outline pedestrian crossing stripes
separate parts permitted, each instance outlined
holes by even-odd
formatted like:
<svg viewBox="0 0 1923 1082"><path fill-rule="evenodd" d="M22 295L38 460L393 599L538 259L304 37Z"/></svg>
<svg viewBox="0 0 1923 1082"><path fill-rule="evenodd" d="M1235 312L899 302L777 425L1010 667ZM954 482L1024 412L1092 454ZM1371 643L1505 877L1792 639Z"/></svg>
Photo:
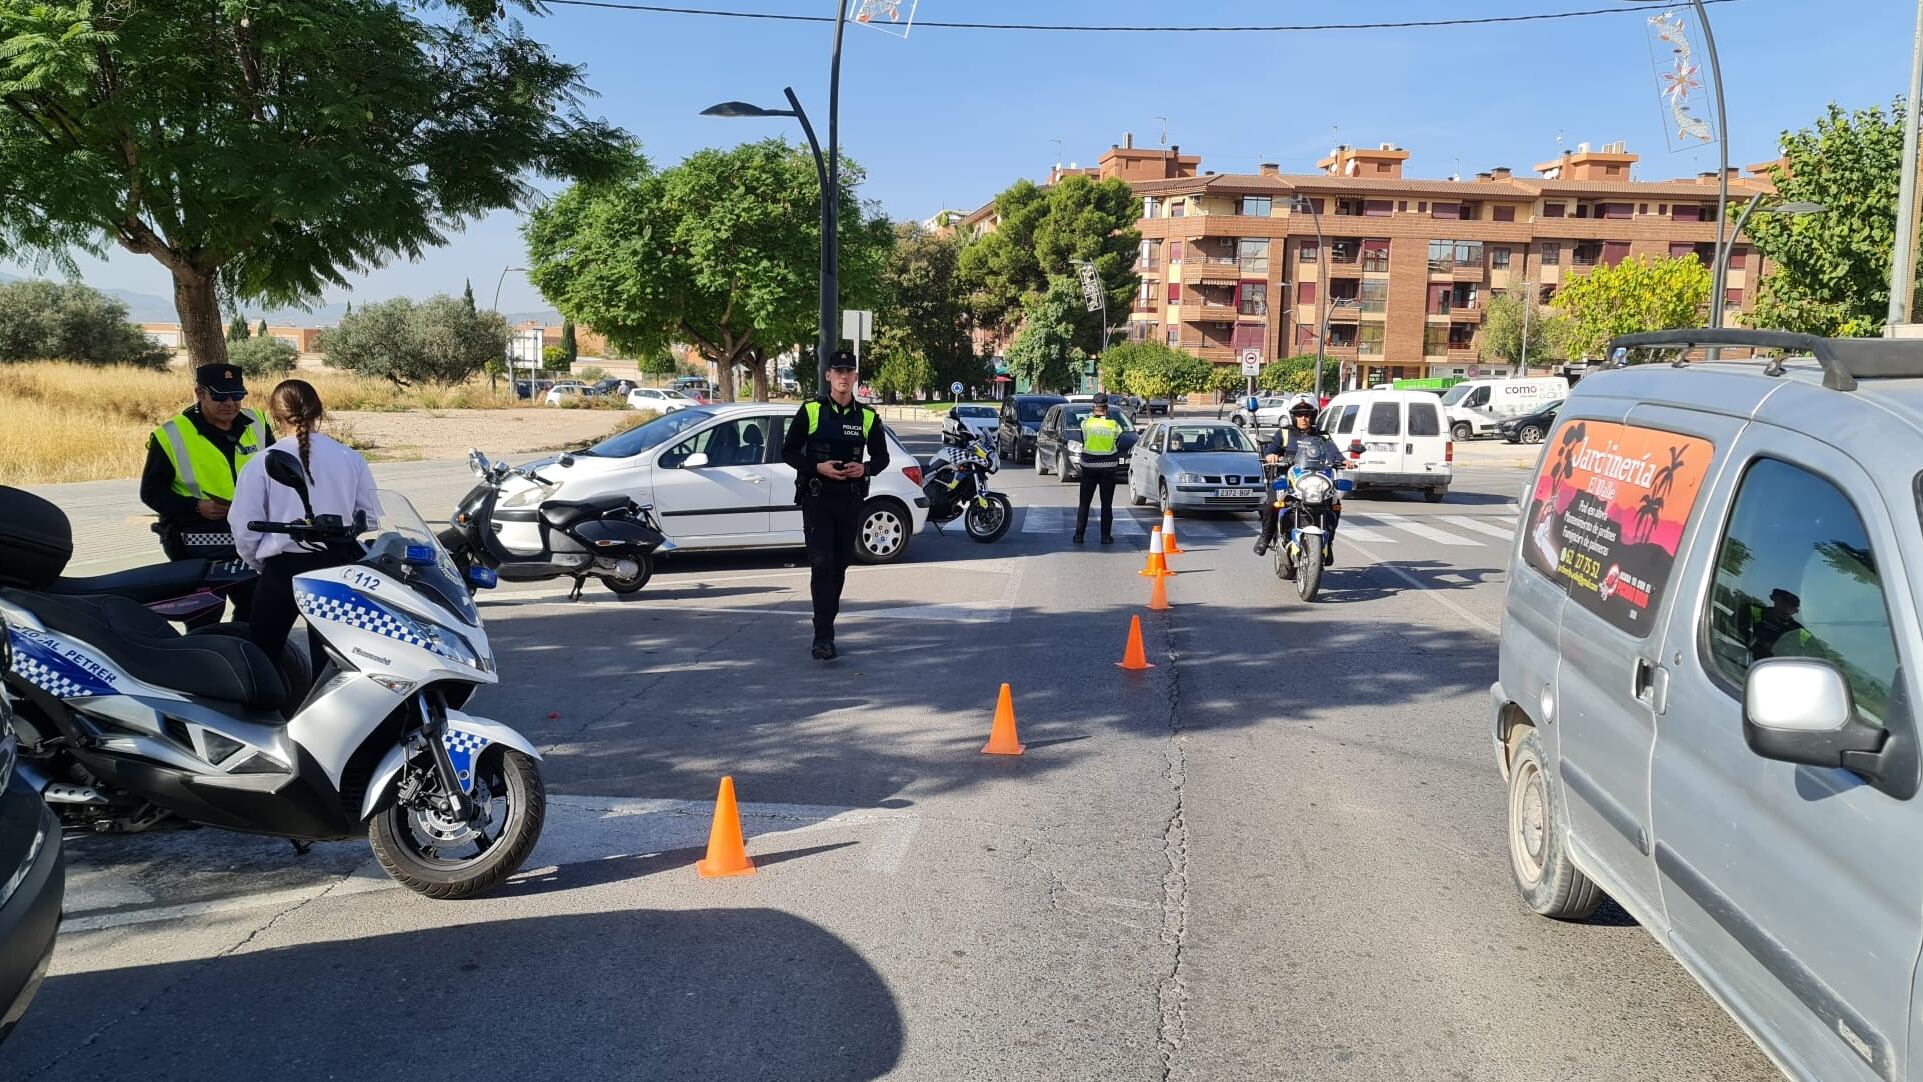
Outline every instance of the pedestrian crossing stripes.
<svg viewBox="0 0 1923 1082"><path fill-rule="evenodd" d="M1365 544L1394 545L1403 542L1420 542L1451 547L1506 546L1513 538L1517 520L1511 511L1499 514L1405 515L1384 512L1364 513L1351 511L1343 516L1337 535ZM1184 542L1207 543L1248 539L1260 529L1254 515L1200 518L1178 517L1178 535ZM1020 534L1042 537L1059 536L1065 539L1072 534L1075 517L1074 507L1044 506L1021 508ZM1142 537L1162 520L1152 510L1116 508L1114 531L1117 536ZM1090 534L1099 532L1098 524L1091 524Z"/></svg>

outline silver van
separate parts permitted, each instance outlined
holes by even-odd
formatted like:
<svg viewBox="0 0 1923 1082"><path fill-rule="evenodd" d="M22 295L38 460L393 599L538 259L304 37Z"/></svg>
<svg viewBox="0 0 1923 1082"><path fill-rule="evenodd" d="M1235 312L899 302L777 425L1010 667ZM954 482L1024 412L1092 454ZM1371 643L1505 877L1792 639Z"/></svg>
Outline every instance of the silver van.
<svg viewBox="0 0 1923 1082"><path fill-rule="evenodd" d="M1543 916L1583 919L1608 895L1630 913L1726 1008L1789 1077L1814 1080L1923 1080L1923 990L1916 981L1923 947L1923 807L1915 681L1923 658L1923 528L1923 341L1831 340L1764 330L1666 331L1620 338L1611 347L1660 351L1734 345L1786 352L1787 360L1643 365L1602 372L1578 383L1557 418L1526 499L1511 564L1497 683L1492 688L1494 750L1508 789L1507 835L1513 875L1525 903Z"/></svg>

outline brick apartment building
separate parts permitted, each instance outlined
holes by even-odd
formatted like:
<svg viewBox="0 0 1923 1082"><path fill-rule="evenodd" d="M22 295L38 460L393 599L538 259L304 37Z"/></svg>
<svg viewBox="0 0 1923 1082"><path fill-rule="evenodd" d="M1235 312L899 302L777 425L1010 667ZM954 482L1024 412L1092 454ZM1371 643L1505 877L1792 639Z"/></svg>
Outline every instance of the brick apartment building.
<svg viewBox="0 0 1923 1082"><path fill-rule="evenodd" d="M1048 183L1076 174L1127 180L1141 199L1140 291L1125 323L1130 340L1162 340L1217 363L1234 363L1241 349L1256 348L1268 359L1314 352L1319 301L1327 304L1327 357L1346 366L1344 384L1503 371L1478 360L1480 321L1492 295L1527 287L1546 299L1562 284L1594 267L1637 256L1662 257L1693 252L1708 265L1715 243L1716 174L1655 182L1629 179L1637 157L1617 142L1592 151L1587 143L1536 166L1530 178L1497 167L1467 180L1421 180L1402 176L1409 152L1392 145L1335 148L1313 175L1285 174L1272 164L1251 175L1202 172L1200 156L1182 154L1179 147L1142 149L1128 139L1105 152L1096 168L1055 169ZM1750 302L1762 268L1746 242L1735 239L1724 303L1736 310ZM1732 204L1769 188L1763 164L1730 181ZM954 223L964 234L995 228L993 203ZM1323 236L1318 247L1314 217L1297 199L1313 204Z"/></svg>

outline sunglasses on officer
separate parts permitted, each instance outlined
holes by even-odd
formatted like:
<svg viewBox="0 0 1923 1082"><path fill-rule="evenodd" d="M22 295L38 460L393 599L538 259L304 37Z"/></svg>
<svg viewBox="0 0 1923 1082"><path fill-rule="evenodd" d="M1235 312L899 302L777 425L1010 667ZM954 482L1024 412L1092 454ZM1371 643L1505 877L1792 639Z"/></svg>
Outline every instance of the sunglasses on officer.
<svg viewBox="0 0 1923 1082"><path fill-rule="evenodd" d="M217 392L203 387L199 389L208 396L210 400L219 403L237 403L243 401L247 398L247 392L243 390L234 392Z"/></svg>

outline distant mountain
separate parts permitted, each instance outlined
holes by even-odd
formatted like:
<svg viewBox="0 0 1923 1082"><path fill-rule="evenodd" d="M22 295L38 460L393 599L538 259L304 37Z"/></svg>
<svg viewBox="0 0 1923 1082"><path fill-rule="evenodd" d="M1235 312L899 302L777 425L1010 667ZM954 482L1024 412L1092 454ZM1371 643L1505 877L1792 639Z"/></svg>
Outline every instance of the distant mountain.
<svg viewBox="0 0 1923 1082"><path fill-rule="evenodd" d="M347 309L345 301L318 305L311 310L287 307L263 310L250 308L245 310L248 323L253 324L264 318L271 324L286 326L331 326L337 324ZM130 320L139 323L169 323L179 321L172 298L122 289L102 289L103 293L118 299L128 306ZM510 324L532 321L557 327L562 321L560 314L552 309L502 313ZM0 271L0 283L25 280L18 276Z"/></svg>

